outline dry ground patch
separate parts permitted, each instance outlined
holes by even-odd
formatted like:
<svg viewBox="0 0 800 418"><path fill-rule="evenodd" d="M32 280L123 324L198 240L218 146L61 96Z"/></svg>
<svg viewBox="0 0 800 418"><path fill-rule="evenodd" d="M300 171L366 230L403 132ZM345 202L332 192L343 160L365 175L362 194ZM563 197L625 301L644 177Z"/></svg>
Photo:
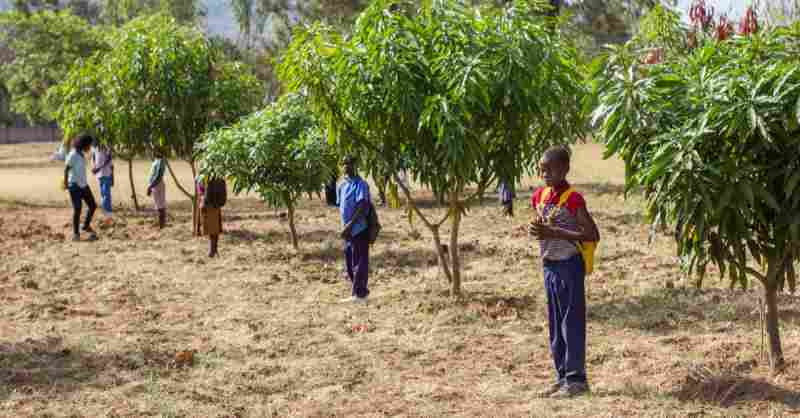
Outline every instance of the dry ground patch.
<svg viewBox="0 0 800 418"><path fill-rule="evenodd" d="M9 149L0 147L0 256L0 416L172 417L351 416L575 417L800 416L800 298L781 296L784 347L790 365L784 374L770 377L762 357L756 292L726 289L724 284L708 277L706 290L695 290L679 273L670 239L661 236L649 247L636 198L625 200L621 193L622 167L617 161L601 161L597 145L578 148L573 179L586 196L604 234L596 273L588 279L589 327L588 364L593 396L559 403L535 398L535 392L553 378L547 345L545 305L540 267L529 239L519 230L533 212L523 208L533 181L520 191L518 216L511 221L501 217L493 199L471 210L462 231L466 297L456 302L447 298L428 236L420 225L421 238L410 233L402 211L382 210L384 233L372 251L371 302L366 308L339 302L349 294L342 272L341 243L336 239L337 213L317 200L305 200L298 214L301 252L292 252L284 216L248 198L234 199L225 212L227 233L220 242L221 258L205 259L206 242L192 237L186 204L179 204L166 231L154 230L152 215L120 210L120 223L102 231L100 242L75 244L66 241L70 212L60 191L38 191L51 185L60 166L34 161L10 164ZM6 182L11 174L31 182L28 188ZM35 147L14 149L13 156L36 151Z"/></svg>

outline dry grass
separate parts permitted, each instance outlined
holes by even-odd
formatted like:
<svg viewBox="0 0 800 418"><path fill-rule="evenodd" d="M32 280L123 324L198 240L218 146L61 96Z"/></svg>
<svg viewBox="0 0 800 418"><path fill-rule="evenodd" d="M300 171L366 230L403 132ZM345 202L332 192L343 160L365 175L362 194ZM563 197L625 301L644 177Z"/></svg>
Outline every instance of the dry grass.
<svg viewBox="0 0 800 418"><path fill-rule="evenodd" d="M624 200L621 194L622 167L617 161L601 161L598 146L586 145L577 152L573 180L586 195L604 236L596 273L589 280L589 371L594 394L582 399L555 402L536 398L535 393L552 378L540 268L530 241L517 230L531 214L521 200L515 220L501 218L494 200L472 210L465 221L462 238L466 297L457 303L447 298L427 233L415 239L400 211L383 210L384 236L373 249L370 306L358 307L338 302L349 294L343 275L336 212L316 201L305 201L298 215L302 251L291 251L284 217L250 199L235 199L225 211L227 233L220 242L221 258L210 261L204 257L207 242L191 237L187 211L174 209L170 228L160 233L154 229L152 216L127 213L115 228L102 231L101 240L94 244L65 242L70 214L62 197L3 182L0 195L6 201L0 219L0 416L174 417L351 416L507 416L576 417L796 416L800 413L799 342L800 298L782 295L783 342L790 367L781 376L771 377L761 356L756 294L715 287L719 282L707 278L709 288L697 291L688 285L675 265L672 243L665 237L647 246L648 228L640 223L637 199ZM38 166L32 185L50 185L50 170ZM0 176L21 172L23 167L10 168L0 146ZM36 201L38 206L7 202Z"/></svg>

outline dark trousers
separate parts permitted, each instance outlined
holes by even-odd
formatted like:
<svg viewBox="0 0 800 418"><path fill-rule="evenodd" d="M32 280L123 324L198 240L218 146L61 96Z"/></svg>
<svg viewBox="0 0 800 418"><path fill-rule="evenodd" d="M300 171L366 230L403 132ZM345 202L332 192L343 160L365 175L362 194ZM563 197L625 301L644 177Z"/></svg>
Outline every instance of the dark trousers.
<svg viewBox="0 0 800 418"><path fill-rule="evenodd" d="M346 266L348 277L352 284L352 295L360 298L367 297L369 293L368 286L369 260L369 243L366 229L345 243L345 254Z"/></svg>
<svg viewBox="0 0 800 418"><path fill-rule="evenodd" d="M585 366L586 336L586 307L584 281L585 277L585 269L583 259L579 254L569 259L561 261L544 260L544 277L547 294L550 343L551 351L556 369L558 382L563 383L583 383L587 381Z"/></svg>
<svg viewBox="0 0 800 418"><path fill-rule="evenodd" d="M325 186L325 192L326 204L329 206L337 206L337 200L336 179L334 176Z"/></svg>
<svg viewBox="0 0 800 418"><path fill-rule="evenodd" d="M97 206L91 190L88 186L82 188L74 184L70 184L68 188L73 208L73 233L78 236L79 232L80 216L82 208L82 202L86 202L88 211L85 220L83 228L85 230L89 230L93 216Z"/></svg>

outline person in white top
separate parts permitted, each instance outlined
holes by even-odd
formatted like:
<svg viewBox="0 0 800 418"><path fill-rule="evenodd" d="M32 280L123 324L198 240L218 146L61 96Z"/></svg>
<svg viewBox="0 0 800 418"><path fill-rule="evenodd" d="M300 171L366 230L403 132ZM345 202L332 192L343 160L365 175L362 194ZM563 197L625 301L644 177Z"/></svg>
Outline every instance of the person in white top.
<svg viewBox="0 0 800 418"><path fill-rule="evenodd" d="M88 185L86 173L86 162L84 154L89 151L94 140L91 136L83 135L73 141L73 148L66 158L65 164L64 181L63 185L69 192L73 208L73 241L80 241L80 232L79 228L81 211L83 201L87 204L87 213L83 227L83 231L89 233L89 240L93 241L97 239L96 233L91 226L92 219L97 206L91 190Z"/></svg>
<svg viewBox="0 0 800 418"><path fill-rule="evenodd" d="M92 152L93 167L92 172L98 180L101 197L100 205L108 220L111 220L113 210L111 190L113 185L113 162L111 150L105 145L99 143L96 139L94 145Z"/></svg>

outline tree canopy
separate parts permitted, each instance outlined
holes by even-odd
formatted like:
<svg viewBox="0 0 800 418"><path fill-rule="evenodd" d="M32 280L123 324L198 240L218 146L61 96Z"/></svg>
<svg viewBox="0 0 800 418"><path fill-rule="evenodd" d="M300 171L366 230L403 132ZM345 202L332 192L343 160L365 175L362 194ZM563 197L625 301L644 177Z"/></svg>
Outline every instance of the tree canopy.
<svg viewBox="0 0 800 418"><path fill-rule="evenodd" d="M678 255L682 257L690 274L696 272L701 279L712 262L735 285L747 286L748 278L756 278L763 283L767 305L773 367L779 367L783 362L777 323L776 292L785 288L794 291L796 286L795 262L800 260L800 136L799 128L800 76L797 51L800 46L800 25L751 33L755 25L740 25L740 34L733 34L719 24L698 22L691 42L673 42L683 29L676 27L663 31L669 36L634 40L624 47L614 49L606 63L597 69L599 102L594 116L600 127L598 138L607 144L607 155L620 155L626 163L628 187L641 188L647 201L648 214L654 225L673 224ZM643 58L660 44L661 52L655 60Z"/></svg>
<svg viewBox="0 0 800 418"><path fill-rule="evenodd" d="M317 121L308 110L303 97L296 95L288 95L264 109L249 116L234 125L209 132L197 150L201 167L201 175L231 179L234 193L256 192L269 206L287 208L292 244L297 249L298 241L294 219L294 214L297 201L304 193L317 193L330 176L330 148L327 144Z"/></svg>
<svg viewBox="0 0 800 418"><path fill-rule="evenodd" d="M55 11L47 10L31 14L16 12L0 13L0 44L5 44L12 55L0 68L0 75L11 98L11 111L25 115L31 122L44 122L54 120L53 114L58 104L46 100L48 91L64 78L73 64L107 48L102 33L83 19L74 15L69 11Z"/></svg>
<svg viewBox="0 0 800 418"><path fill-rule="evenodd" d="M101 140L114 144L116 148L134 153L156 149L189 162L194 170L194 149L203 134L218 127L230 124L254 110L262 98L261 86L246 65L225 59L225 55L206 40L197 29L179 25L173 18L163 15L155 15L132 20L110 37L110 50L78 63L54 94L62 104L56 116L68 135L87 130L103 129ZM188 197L194 194L177 184Z"/></svg>
<svg viewBox="0 0 800 418"><path fill-rule="evenodd" d="M460 292L457 245L458 225L469 198L467 186L477 186L480 191L498 176L512 181L533 167L541 152L554 143L568 143L583 134L583 82L578 70L575 48L553 28L553 22L541 9L527 1L514 1L503 7L486 6L476 7L454 0L435 0L416 8L414 3L384 0L373 2L358 18L349 36L320 24L298 32L279 66L279 74L291 90L307 92L311 108L318 113L328 135L341 148L382 159L393 173L399 169L399 155L409 156L409 168L417 181L448 197L449 215L440 221L430 221L418 210L421 220L431 228L444 273L451 281L454 295ZM453 269L448 268L438 239L438 227L451 217L451 257Z"/></svg>

